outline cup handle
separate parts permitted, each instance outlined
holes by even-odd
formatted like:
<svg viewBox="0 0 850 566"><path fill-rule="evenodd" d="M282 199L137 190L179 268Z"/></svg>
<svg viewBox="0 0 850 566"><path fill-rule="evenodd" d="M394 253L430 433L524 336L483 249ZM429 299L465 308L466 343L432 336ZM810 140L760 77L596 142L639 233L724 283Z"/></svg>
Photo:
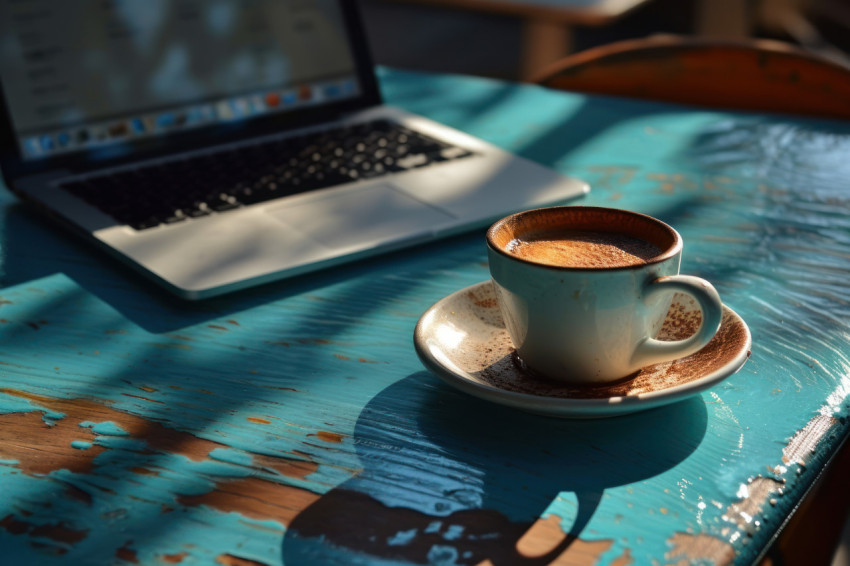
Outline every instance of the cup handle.
<svg viewBox="0 0 850 566"><path fill-rule="evenodd" d="M683 340L669 341L662 341L649 337L637 347L632 357L633 366L641 367L685 357L703 348L714 336L719 329L722 317L722 303L716 290L709 282L698 277L683 275L674 275L654 279L645 289L645 300L659 293L680 292L691 296L697 301L702 313L702 324L695 334Z"/></svg>

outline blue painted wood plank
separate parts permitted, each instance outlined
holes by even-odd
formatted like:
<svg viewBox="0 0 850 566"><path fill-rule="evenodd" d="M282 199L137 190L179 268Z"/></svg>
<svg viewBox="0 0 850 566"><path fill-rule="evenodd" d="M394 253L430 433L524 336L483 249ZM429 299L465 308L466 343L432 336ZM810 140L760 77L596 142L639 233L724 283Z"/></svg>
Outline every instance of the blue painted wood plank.
<svg viewBox="0 0 850 566"><path fill-rule="evenodd" d="M846 183L850 125L786 117L704 111L670 105L581 96L495 81L381 70L381 82L388 101L457 127L593 184L585 203L626 208L658 216L678 228L686 241L682 271L710 279L753 331L753 354L740 373L695 399L650 412L600 421L558 421L496 407L454 391L423 370L410 343L417 317L440 297L488 277L482 231L197 304L180 303L35 216L4 192L0 196L0 493L0 548L19 561L46 563L237 563L237 558L262 563L472 563L530 552L642 564L708 557L747 563L756 558L848 432L850 286L846 281L850 244Z"/></svg>

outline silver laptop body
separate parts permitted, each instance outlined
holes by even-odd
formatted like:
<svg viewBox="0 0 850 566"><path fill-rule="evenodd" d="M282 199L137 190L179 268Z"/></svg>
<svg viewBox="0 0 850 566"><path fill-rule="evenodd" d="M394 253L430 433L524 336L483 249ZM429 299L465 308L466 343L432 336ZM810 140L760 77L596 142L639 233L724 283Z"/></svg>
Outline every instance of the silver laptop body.
<svg viewBox="0 0 850 566"><path fill-rule="evenodd" d="M353 1L278 1L208 3L232 7L229 14L198 13L198 4L173 0L155 23L145 11L154 4L137 0L132 13L91 13L119 7L120 3L88 2L87 14L70 14L65 2L56 0L43 23L22 11L27 2L4 4L0 11L0 38L18 45L0 54L5 114L0 120L3 176L9 188L183 298L200 299L420 243L485 225L504 215L522 209L559 203L588 192L587 185L504 151L475 137L381 103ZM446 145L445 158L420 167L416 156L406 156L405 169L272 199L165 222L140 229L118 221L101 207L68 190L67 186L208 154L216 155L261 143L271 143L377 119L395 122ZM198 89L197 99L187 99L186 88L174 89L182 99L176 105L167 86L159 86L168 108L151 110L150 105L128 110L118 103L113 116L81 112L101 102L70 85L63 94L43 90L43 100L67 102L72 109L43 120L32 112L32 95L24 100L23 87L36 92L54 65L54 85L86 78L62 75L62 62L69 57L84 60L109 57L117 41L124 50L125 65L148 64L145 42L181 44L180 32L193 25L226 27L227 17L239 22L224 38L243 38L234 50L241 60L258 49L249 34L257 33L266 49L295 49L280 59L290 64L289 80L263 78L241 91L218 79L225 87ZM46 33L67 18L104 23L111 32L97 48L68 53L78 43L79 33L70 32L56 40ZM154 78L191 75L191 65L174 63L174 48L160 47L157 64L150 64ZM316 93L284 110L270 105L292 92ZM312 82L306 69L314 60L325 68ZM117 21L139 28L122 38ZM345 48L349 56L320 54L323 44L328 52ZM331 74L327 68L334 57L345 61ZM188 54L197 58L204 48L202 39ZM30 110L29 118L18 120L17 109ZM251 29L269 21L289 23ZM277 61L273 55L259 53L268 61ZM75 105L75 97L84 97L86 103ZM299 41L288 40L297 29ZM139 96L149 103L153 94ZM160 71L169 64L178 70Z"/></svg>

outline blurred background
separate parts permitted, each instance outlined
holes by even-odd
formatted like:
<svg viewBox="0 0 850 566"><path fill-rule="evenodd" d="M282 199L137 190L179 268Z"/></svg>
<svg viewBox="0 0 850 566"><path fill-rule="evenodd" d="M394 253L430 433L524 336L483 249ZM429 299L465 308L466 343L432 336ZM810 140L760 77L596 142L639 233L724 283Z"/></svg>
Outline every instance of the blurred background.
<svg viewBox="0 0 850 566"><path fill-rule="evenodd" d="M850 0L360 0L376 64L406 69L467 74L511 80L527 80L563 55L618 41L660 34L739 40L758 38L784 41L850 66ZM850 566L850 489L846 486L850 473L850 446L845 446L779 537L759 566L807 565Z"/></svg>
<svg viewBox="0 0 850 566"><path fill-rule="evenodd" d="M466 0L360 0L377 64L428 71L453 72L509 79L525 79L557 56L624 39L638 38L660 33L734 39L753 37L784 40L839 60L850 61L850 0Z"/></svg>

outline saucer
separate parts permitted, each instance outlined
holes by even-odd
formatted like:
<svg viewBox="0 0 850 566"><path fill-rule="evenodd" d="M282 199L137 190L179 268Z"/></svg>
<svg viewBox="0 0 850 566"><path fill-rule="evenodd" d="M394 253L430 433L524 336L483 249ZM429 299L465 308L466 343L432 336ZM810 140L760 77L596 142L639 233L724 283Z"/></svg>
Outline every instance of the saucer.
<svg viewBox="0 0 850 566"><path fill-rule="evenodd" d="M517 362L512 342L505 328L492 282L485 281L458 291L440 300L421 316L414 333L414 345L423 364L448 384L471 395L496 403L547 416L574 418L593 418L620 415L666 405L695 395L717 384L740 369L750 355L751 335L746 323L731 309L724 305L721 326L714 338L701 350L687 357L646 367L625 380L601 386L570 386L537 377L523 370ZM677 293L657 339L672 340L685 338L702 314L691 296Z"/></svg>

